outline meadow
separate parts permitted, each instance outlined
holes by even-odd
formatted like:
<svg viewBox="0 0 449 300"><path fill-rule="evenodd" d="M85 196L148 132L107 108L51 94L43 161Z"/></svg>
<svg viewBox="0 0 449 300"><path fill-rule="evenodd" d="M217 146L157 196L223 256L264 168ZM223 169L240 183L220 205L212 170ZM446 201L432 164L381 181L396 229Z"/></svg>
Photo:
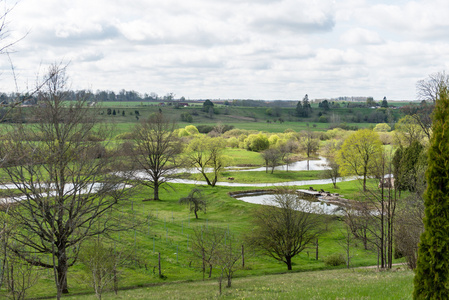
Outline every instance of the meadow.
<svg viewBox="0 0 449 300"><path fill-rule="evenodd" d="M220 276L219 270L213 269L211 279L202 280L201 262L191 254L195 229L210 227L224 229L233 234L241 244L245 245L244 235L252 228L252 215L259 205L244 202L232 197L227 193L251 189L247 188L180 184L173 184L161 191L161 201L151 201L153 191L140 185L135 188L132 196L119 206L113 215L129 230L87 241L82 247L87 247L99 240L115 253L119 253L123 257L119 273L119 291L117 296L110 293L104 299L206 299L219 297L216 278ZM336 254L345 254L343 245L347 231L345 224L339 216L322 216L328 223L326 233L319 238L318 255L316 260L317 245L312 245L293 259L293 270L288 272L285 264L262 254L249 247L245 247L245 265L237 268L232 288L223 288L223 295L219 298L278 299L312 299L360 298L369 299L409 299L411 294L413 273L407 270L380 272L374 269L357 269L355 268L377 265L377 254L374 249L364 250L361 242L351 240L351 251L350 270L346 270L344 265L329 267L325 262L327 257ZM299 122L293 119L269 124L265 120L269 117L265 114L266 108L231 108L225 113L226 107L219 107L220 112L211 119L200 112L192 123L180 122L177 126L182 127L190 124L199 125L214 125L221 123L243 129L270 132L284 132L287 128L297 131L308 129L323 131L329 127L327 123L313 122L313 118ZM137 123L160 109L157 105L150 106L134 103L104 103L104 110L100 109L102 122L114 125L113 135L130 132ZM315 179L322 178L322 171L291 171L257 172L226 170L220 174L219 181L227 181L227 177L234 177L237 183L268 183ZM79 262L69 269L69 288L72 299L95 299L85 266ZM29 289L28 294L34 298L52 298L55 294L53 274L48 270L38 270L38 283ZM188 207L178 203L179 199L188 195L192 188L201 188L207 203L207 213L199 212L199 219L195 219ZM226 149L225 154L231 158L233 165L263 166L263 161L259 153L238 149ZM360 191L359 181L338 182L338 189L331 184L315 185L316 190L322 189L351 198L358 198ZM162 112L179 119L181 112L200 110L199 106L179 109L163 107ZM158 254L160 254L163 277L158 275ZM108 105L117 110L115 116L106 114ZM183 175L190 179L203 180L199 174ZM358 127L374 125L369 123L353 123ZM0 297L8 294L2 286ZM309 185L292 187L308 189ZM283 114L289 116L286 108ZM247 118L255 118L251 122Z"/></svg>

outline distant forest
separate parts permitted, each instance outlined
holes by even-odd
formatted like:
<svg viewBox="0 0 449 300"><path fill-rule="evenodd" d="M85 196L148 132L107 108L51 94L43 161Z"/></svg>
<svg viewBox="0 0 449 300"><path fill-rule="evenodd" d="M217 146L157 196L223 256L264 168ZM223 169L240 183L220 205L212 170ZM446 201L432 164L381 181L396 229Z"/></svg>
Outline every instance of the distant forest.
<svg viewBox="0 0 449 300"><path fill-rule="evenodd" d="M89 90L67 91L66 100L76 100L86 98L92 102L175 102L202 102L207 99L202 99L188 100L183 97L176 99L174 93L169 93L164 96L160 96L155 93L149 93L142 94L135 91L127 91L123 89L120 92L116 93L112 91L103 91L97 90L95 93ZM233 100L211 100L215 103L220 103L225 105L255 107L294 107L298 101L282 100L267 101L263 100L239 99ZM20 94L12 93L0 93L0 104L6 105L7 104L19 101L25 104L33 105L37 103L37 95Z"/></svg>

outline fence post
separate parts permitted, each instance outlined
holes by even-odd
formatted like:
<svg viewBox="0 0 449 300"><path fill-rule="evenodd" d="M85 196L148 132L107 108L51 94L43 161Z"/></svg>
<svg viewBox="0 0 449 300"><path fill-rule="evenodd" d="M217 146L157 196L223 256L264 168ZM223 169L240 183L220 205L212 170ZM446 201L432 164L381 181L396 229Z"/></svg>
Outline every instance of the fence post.
<svg viewBox="0 0 449 300"><path fill-rule="evenodd" d="M161 268L161 256L159 251L158 256L158 265L159 273L159 277L162 277Z"/></svg>
<svg viewBox="0 0 449 300"><path fill-rule="evenodd" d="M244 250L244 246L242 243L242 268L246 267L245 266Z"/></svg>

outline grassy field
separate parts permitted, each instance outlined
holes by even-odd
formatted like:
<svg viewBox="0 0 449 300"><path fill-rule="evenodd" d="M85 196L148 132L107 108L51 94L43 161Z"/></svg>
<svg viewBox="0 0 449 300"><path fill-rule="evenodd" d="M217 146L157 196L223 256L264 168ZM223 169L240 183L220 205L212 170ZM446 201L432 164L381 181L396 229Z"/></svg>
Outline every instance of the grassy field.
<svg viewBox="0 0 449 300"><path fill-rule="evenodd" d="M130 290L119 291L118 295L110 293L104 295L104 299L268 299L388 299L412 299L413 282L413 272L400 267L388 272L380 272L375 269L328 270L317 272L304 272L250 277L234 279L231 288L223 288L220 297L217 280L191 282L185 282L144 287ZM70 299L97 299L92 295L88 295L70 297Z"/></svg>
<svg viewBox="0 0 449 300"><path fill-rule="evenodd" d="M209 226L228 230L240 238L251 229L252 214L258 206L230 197L227 193L249 189L234 187L215 187L173 184L171 188L161 192L161 201L145 201L152 198L152 190L142 187L137 188L128 202L122 204L114 215L119 221L133 229L106 237L101 240L113 251L121 252L125 258L120 274L120 291L118 296L108 295L105 299L212 299L218 297L216 277L220 276L218 270L213 270L212 279L203 282L199 262L190 254L194 229ZM278 299L308 299L333 299L337 298L358 299L408 299L411 292L412 273L407 271L389 272L377 272L373 270L330 270L324 263L325 258L336 253L345 253L341 244L345 234L345 226L339 217L332 217L327 232L319 239L319 260L315 259L315 247L312 245L293 259L293 271L288 273L285 264L248 249L245 267L237 270L232 288L223 290L223 298ZM321 131L326 130L330 124L317 122L319 109L315 110L312 117L300 120L291 114L291 109L281 109L281 115L286 122L273 122L277 117L267 116L265 108L219 107L211 119L201 111L201 106L176 109L172 107L162 107L140 103L104 103L100 113L102 122L114 125L113 135L131 131L138 122L159 110L179 121L181 113L188 112L194 114L193 125L214 125L221 123L244 129L271 132L283 132L288 128L298 131L308 128ZM240 172L228 170L220 175L219 181L225 181L227 177L234 177L236 182L249 183L267 183L315 179L321 178L321 171L287 172L276 171L272 174L263 172ZM86 267L79 262L69 269L69 291L84 294L72 299L93 299L92 290L86 278ZM179 199L186 196L193 187L201 188L208 202L207 214L200 213L200 218L196 220L188 208L177 203ZM28 295L35 297L55 297L53 274L47 270L39 270L39 283L30 289ZM351 246L351 267L375 265L377 261L376 252L364 249L360 242L354 241ZM232 157L232 165L263 166L263 161L259 153L238 149L226 149L225 154ZM338 189L333 188L332 184L316 185L313 188L338 193L350 199L358 197L360 189L359 181L338 182ZM163 279L157 275L158 252L161 254ZM335 113L348 116L358 110L338 109ZM373 126L369 123L350 123L359 127ZM369 114L371 109L360 109L359 114ZM107 115L107 108L117 111L115 115ZM2 287L0 297L6 296L6 290ZM180 122L178 126L183 127L191 123Z"/></svg>
<svg viewBox="0 0 449 300"><path fill-rule="evenodd" d="M228 192L246 190L241 188L231 187L212 187L200 186L208 202L207 214L200 213L199 219L195 219L189 211L188 207L178 204L178 199L188 194L193 185L174 184L174 189L162 192L160 201L142 201L151 197L151 191L144 188L137 190L131 201L121 206L116 214L123 224L128 223L137 227L130 230L112 235L110 239L104 239L104 243L128 256L122 269L119 287L124 288L131 288L153 284L188 280L201 281L200 263L192 257L190 250L194 227L209 226L228 229L238 237L252 227L250 221L254 210L258 205L247 203L228 196ZM333 217L328 226L329 231L320 238L319 247L319 259L315 260L315 248L311 247L294 258L293 271L298 272L327 269L323 259L334 253L345 253L339 242L344 238L344 223ZM248 250L245 268L236 271L236 277L244 277L283 273L287 271L286 265L270 258ZM86 274L84 266L79 263L69 269L69 290L78 292L91 293L92 289L85 280ZM51 273L47 270L41 270L39 284L30 289L29 294L38 297L51 297L54 293L54 284ZM375 252L363 250L361 243L354 243L351 252L353 256L351 266L364 266L377 264ZM157 253L161 253L163 278L159 278L157 274ZM214 269L213 278L219 276L218 271Z"/></svg>
<svg viewBox="0 0 449 300"><path fill-rule="evenodd" d="M305 180L312 180L321 178L323 171L275 171L272 175L270 169L268 173L264 172L244 171L229 171L221 172L218 178L219 182L226 182L253 183L270 183L283 182ZM203 182L204 178L201 174L193 174L187 173L185 174L181 174L180 178L198 180ZM228 180L229 176L235 179L233 180Z"/></svg>

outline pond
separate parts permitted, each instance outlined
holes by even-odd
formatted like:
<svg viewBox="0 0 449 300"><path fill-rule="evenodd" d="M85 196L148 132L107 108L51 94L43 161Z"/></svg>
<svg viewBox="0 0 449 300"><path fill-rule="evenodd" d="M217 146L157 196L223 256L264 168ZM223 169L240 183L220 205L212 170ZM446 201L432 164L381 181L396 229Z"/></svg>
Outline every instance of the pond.
<svg viewBox="0 0 449 300"><path fill-rule="evenodd" d="M64 195L69 196L76 194L88 194L95 193L105 188L108 189L112 189L116 190L121 189L133 187L128 184L115 184L110 186L106 186L100 182L88 184L83 188L78 187L73 184L66 184L64 187ZM41 197L53 196L56 193L52 185L43 184L41 185L36 184L32 187L37 190L43 190L49 192L47 193L43 192L38 195ZM23 195L14 196L5 198L0 198L0 203L11 203L19 201L26 200L27 196ZM0 189L7 190L14 190L19 188L23 188L25 187L21 184L16 185L12 184L0 184Z"/></svg>
<svg viewBox="0 0 449 300"><path fill-rule="evenodd" d="M310 203L313 209L321 213L329 215L337 215L342 213L339 211L340 207L336 205L327 203L320 201L315 202L302 199L300 199L301 202L306 203ZM273 203L274 195L272 194L263 194L257 195L251 194L247 196L240 196L234 198L246 202L256 204L271 205L275 204Z"/></svg>
<svg viewBox="0 0 449 300"><path fill-rule="evenodd" d="M325 170L329 168L326 166L327 162L326 158L322 157L321 157L317 160L307 160L299 161L292 163L287 166L288 165L282 165L276 166L274 170L285 171L298 171L308 171ZM245 171L265 171L267 167L258 167L260 168L249 169L245 169Z"/></svg>
<svg viewBox="0 0 449 300"><path fill-rule="evenodd" d="M216 186L242 187L260 187L283 186L292 186L315 185L328 184L332 183L332 179L317 179L313 180L294 181L273 183L248 183L226 182L217 182ZM288 165L288 171L294 171L319 170L323 170L327 169L326 165L327 161L323 156L318 159L314 160L298 161ZM207 185L206 181L185 179L170 179L168 182L186 184ZM265 171L266 167L260 167L252 169L237 167L228 167L225 169L236 171ZM176 173L184 172L188 173L200 173L195 169L179 169L173 172ZM144 171L140 171L135 173L136 178L144 179L149 176ZM354 180L354 177L350 177L346 178L338 178L337 182L349 181ZM275 170L287 170L287 165L282 165L275 167ZM210 172L213 170L206 170L206 172Z"/></svg>

